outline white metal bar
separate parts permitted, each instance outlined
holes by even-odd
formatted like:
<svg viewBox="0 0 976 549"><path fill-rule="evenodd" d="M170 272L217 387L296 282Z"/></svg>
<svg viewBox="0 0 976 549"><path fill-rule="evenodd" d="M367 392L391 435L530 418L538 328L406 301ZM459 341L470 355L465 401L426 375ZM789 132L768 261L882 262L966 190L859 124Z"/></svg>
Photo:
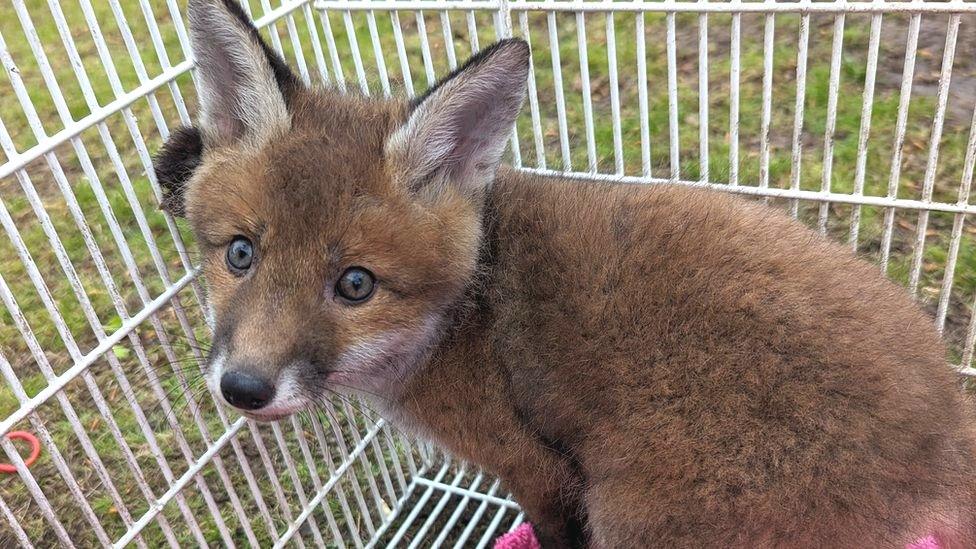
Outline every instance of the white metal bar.
<svg viewBox="0 0 976 549"><path fill-rule="evenodd" d="M113 546L117 548L125 547L155 516L161 512L165 505L184 489L203 469L237 434L247 421L242 418L231 425L230 429L214 442L186 472L170 486L169 490L160 497L150 508Z"/></svg>
<svg viewBox="0 0 976 549"><path fill-rule="evenodd" d="M410 67L406 51L398 12L393 11L390 13L392 25L394 40L396 47L405 89L408 96L412 98L415 94L412 76L410 71Z"/></svg>
<svg viewBox="0 0 976 549"><path fill-rule="evenodd" d="M18 180L56 256L57 261L66 277L87 321L98 337L104 336L101 325L84 288L26 172L18 172ZM71 359L80 359L81 353L70 331L61 318L40 273L6 207L0 199L0 220L41 298L45 308L55 323ZM126 506L107 469L100 459L90 439L80 425L76 412L64 395L59 394L59 402L87 456L91 459L96 473L115 504L124 523L131 523L131 517ZM141 468L121 432L95 380L89 372L83 372L83 379L99 413L105 421L136 482L148 498L152 497ZM50 383L56 376L48 361L23 318L13 296L4 283L2 297L22 336L31 348L43 376ZM0 133L5 142L9 140L4 129ZM4 45L0 36L0 49Z"/></svg>
<svg viewBox="0 0 976 549"><path fill-rule="evenodd" d="M322 82L326 86L330 86L332 81L316 24L314 14L308 2L303 5L303 10L307 28L313 48L313 52Z"/></svg>
<svg viewBox="0 0 976 549"><path fill-rule="evenodd" d="M427 80L428 87L433 87L436 82L436 77L429 45L429 39L426 28L425 16L422 10L415 13L415 18L423 63Z"/></svg>
<svg viewBox="0 0 976 549"><path fill-rule="evenodd" d="M741 13L733 13L731 24L730 59L730 90L729 94L730 100L729 151L729 184L733 186L738 185L739 157L739 127L740 105L741 37Z"/></svg>
<svg viewBox="0 0 976 549"><path fill-rule="evenodd" d="M893 148L890 173L887 191L887 198L894 200L897 196L900 183L901 167L914 74L921 19L921 15L915 15L910 19L903 70L902 83L899 98L899 103L895 128L895 140ZM893 233L895 209L890 207L885 210L883 226L880 263L882 272L887 272Z"/></svg>
<svg viewBox="0 0 976 549"><path fill-rule="evenodd" d="M710 172L709 147L709 132L710 128L709 113L709 72L708 49L708 15L703 13L698 16L698 61L699 95L698 99L699 111L699 180L703 182L709 181ZM699 0L704 4L708 0ZM649 171L645 176L650 177Z"/></svg>
<svg viewBox="0 0 976 549"><path fill-rule="evenodd" d="M152 431L132 393L131 388L114 355L108 355L108 363L133 411L154 456L159 460L161 466L166 470L165 461L155 439ZM7 307L13 316L22 334L36 359L38 364L45 372L49 380L54 375L47 362L46 358L22 317L18 307L6 285L0 280L0 288L3 292ZM126 458L130 463L134 462L134 457L128 449L116 427L113 419L108 418L111 413L105 405L100 391L89 373L84 371L83 377L90 390L102 416L106 418L107 422L112 430L113 436L122 448ZM70 190L65 190L66 181L57 175L60 166L55 163L51 164L52 170L56 170L56 180L69 203L73 215L80 215L74 209L77 205L73 200ZM120 298L110 277L103 274L110 294L115 302L120 315L123 320L128 318L123 309L118 309ZM141 491L151 500L155 498L136 468L134 472ZM67 408L68 404L63 394L58 394L58 399L69 418L76 417L74 411ZM175 546L176 542L166 524L161 524L163 531L171 545ZM0 121L0 142L10 142L5 129ZM124 520L132 523L127 510L123 505L119 511ZM105 271L100 255L96 253L94 257L100 271ZM103 339L105 335L99 325L96 330L96 336ZM69 346L73 353L78 353L76 347L69 340ZM85 442L86 437L82 437L83 446L90 449L90 445ZM82 220L80 224L82 231L86 231L87 227ZM90 177L94 188L97 177ZM79 501L85 510L88 502ZM78 497L82 497L79 490L72 493ZM19 174L21 180L26 179L26 174ZM160 517L161 522L166 523L164 518ZM84 171L89 172L86 165ZM98 462L97 458L93 458L94 462ZM142 540L136 540L142 545Z"/></svg>
<svg viewBox="0 0 976 549"><path fill-rule="evenodd" d="M141 57L140 52L118 0L109 0L108 2L111 8L123 41L140 83L147 81L149 77ZM167 125L155 94L148 94L146 98L148 102L153 120L162 135L166 135ZM93 18L89 19L89 26L97 28L98 23ZM109 62L114 69L114 61L111 61L111 53L106 51ZM90 0L83 0L80 4L89 8Z"/></svg>
<svg viewBox="0 0 976 549"><path fill-rule="evenodd" d="M0 495L0 514L2 514L10 526L15 538L22 548L29 549L33 549L34 547L19 523L17 518L12 512L4 501L2 495Z"/></svg>
<svg viewBox="0 0 976 549"><path fill-rule="evenodd" d="M530 53L529 59L528 96L532 125L537 167L544 169L547 167L543 132L542 128L535 74L535 69L533 57ZM531 35L528 23L528 15L524 12L519 14L519 23L522 37L529 46L531 53ZM473 14L469 11L469 23L474 21ZM474 35L476 38L476 31Z"/></svg>
<svg viewBox="0 0 976 549"><path fill-rule="evenodd" d="M834 140L836 122L843 43L845 18L845 14L839 14L834 17L833 36L828 93L827 117L824 136L824 146L821 192L826 195L831 192ZM822 201L819 206L818 223L818 229L822 234L826 234L830 202Z"/></svg>
<svg viewBox="0 0 976 549"><path fill-rule="evenodd" d="M519 505L510 499L504 499L488 494L481 493L470 489L459 488L455 483L448 485L438 481L419 477L416 481L418 485L424 486L428 486L457 495L486 502L492 505L503 507L516 510L520 509Z"/></svg>
<svg viewBox="0 0 976 549"><path fill-rule="evenodd" d="M762 104L760 138L760 163L759 186L766 189L769 185L769 168L770 146L769 134L771 121L774 40L775 30L775 17L772 13L765 16L764 28L763 63Z"/></svg>
<svg viewBox="0 0 976 549"><path fill-rule="evenodd" d="M149 30L151 39L159 62L162 69L165 70L172 66L157 23L157 19L148 1L146 0L139 0L139 4L145 21ZM176 82L172 80L169 84L171 95L180 117L185 120L189 118L183 97Z"/></svg>
<svg viewBox="0 0 976 549"><path fill-rule="evenodd" d="M387 70L385 58L376 22L375 12L369 11L367 14L367 23L372 45L379 78L384 97L390 97L392 93Z"/></svg>
<svg viewBox="0 0 976 549"><path fill-rule="evenodd" d="M47 360L25 323L20 325L24 337L48 381L48 386L32 399L21 404L20 408L3 422L2 437L24 413L31 412L52 395L56 396L83 449L121 513L126 513L125 506L106 469L64 393L59 390L68 381L60 382L66 378L71 379L81 374L91 390L93 398L107 422L114 423L106 413L106 408L93 379L86 366L74 372L75 366L57 378L47 364ZM78 361L78 350L57 311L52 298L14 227L10 227L8 212L0 200L0 219L19 252L23 263L45 306L59 330L70 354ZM6 305L15 320L21 318L8 288L3 283L0 287ZM204 537L181 497L179 502L190 527L200 543ZM119 434L117 427L112 430L119 446L130 463L135 459L124 440L118 441ZM143 480L139 485L146 495L151 497ZM132 472L138 480L141 474L136 467ZM87 355L97 359L101 353Z"/></svg>
<svg viewBox="0 0 976 549"><path fill-rule="evenodd" d="M511 12L508 8L508 0L500 0L498 10L493 14L495 23L495 28L496 38L500 40L513 37ZM522 166L521 150L519 142L517 124L512 127L510 132L509 145L512 156L511 164L518 169Z"/></svg>
<svg viewBox="0 0 976 549"><path fill-rule="evenodd" d="M397 448L389 425L387 424L383 430L384 440L388 454L392 459L397 480L401 492L405 491L408 484L403 470L398 448Z"/></svg>
<svg viewBox="0 0 976 549"><path fill-rule="evenodd" d="M371 443L374 457L378 465L383 485L386 491L386 496L389 500L388 503L384 498L381 502L392 504L397 500L396 492L394 488L386 461L386 455L383 450L378 439L374 439ZM360 415L375 424L378 418L371 416L367 411L364 404L359 405ZM386 508L381 508L379 511L383 512Z"/></svg>
<svg viewBox="0 0 976 549"><path fill-rule="evenodd" d="M512 531L520 525L525 521L525 514L520 512L513 521L509 527L509 531Z"/></svg>
<svg viewBox="0 0 976 549"><path fill-rule="evenodd" d="M292 415L289 420L295 434L295 438L299 445L300 451L304 459L305 466L312 481L314 489L316 493L322 489L322 484L317 469L317 464L312 454L306 439L305 432L296 416ZM330 530L332 534L331 542L345 548L345 543L343 539L337 523L333 514L327 505L322 505L321 508L325 516Z"/></svg>
<svg viewBox="0 0 976 549"><path fill-rule="evenodd" d="M449 69L452 71L457 68L457 60L449 12L445 10L439 13L440 23L445 46L445 52L447 56Z"/></svg>
<svg viewBox="0 0 976 549"><path fill-rule="evenodd" d="M648 90L647 68L646 29L646 15L638 12L635 16L635 32L637 64L638 110L640 129L641 157L642 175L649 178L652 174L652 159L651 155Z"/></svg>
<svg viewBox="0 0 976 549"><path fill-rule="evenodd" d="M416 549L420 547L428 532L445 508L451 496L450 492L445 491L430 513L427 515L426 519L419 529L413 533L411 542L407 549ZM467 472L467 464L462 463L455 474L454 478L450 485L452 488L456 488L461 482Z"/></svg>
<svg viewBox="0 0 976 549"><path fill-rule="evenodd" d="M269 36L272 47L284 58L284 52L277 26L273 23L267 26L269 27ZM270 0L260 0L260 5L265 16L267 16L272 10ZM255 19L252 14L250 18Z"/></svg>
<svg viewBox="0 0 976 549"><path fill-rule="evenodd" d="M90 114L66 127L25 152L12 156L8 156L8 161L0 166L0 179L6 178L76 136L145 97L148 93L157 89L190 70L194 64L190 61L186 61L175 66L170 70L122 95L98 111ZM17 69L6 55L3 61L8 71Z"/></svg>
<svg viewBox="0 0 976 549"><path fill-rule="evenodd" d="M468 37L471 48L472 54L476 53L480 51L479 38L476 24L475 13L472 9L466 12L466 18L468 33ZM524 13L521 15L528 15ZM528 38L526 38L527 42Z"/></svg>
<svg viewBox="0 0 976 549"><path fill-rule="evenodd" d="M346 82L339 57L334 34L332 29L328 11L323 10L319 12L319 17L323 32L325 36L327 47L333 67L332 73L333 77L333 82L340 91L346 92Z"/></svg>
<svg viewBox="0 0 976 549"><path fill-rule="evenodd" d="M275 469L270 456L256 425L254 422L247 422L247 426L256 445L260 460L263 466L268 473L270 479L274 479L270 484L278 504L281 515L289 522L293 521L289 499L284 495L280 478ZM300 535L296 540L296 544L301 547L305 547L304 541Z"/></svg>
<svg viewBox="0 0 976 549"><path fill-rule="evenodd" d="M70 536L54 512L53 507L28 469L13 443L8 438L0 438L0 445L6 452L11 464L15 467L22 481L40 509L41 514L53 530L55 535L64 547L71 548L75 547Z"/></svg>
<svg viewBox="0 0 976 549"><path fill-rule="evenodd" d="M337 483L334 487L346 525L356 547L363 547L363 543L356 522L355 518L349 506L347 497L341 483ZM321 417L317 414L313 413L310 420L322 460L326 463L331 476L336 476L336 468L320 421ZM321 488L317 491L321 492Z"/></svg>
<svg viewBox="0 0 976 549"><path fill-rule="evenodd" d="M670 172L672 180L678 180L680 176L679 136L678 117L677 76L675 16L670 13L666 15L666 51L668 71L668 91L669 125Z"/></svg>
<svg viewBox="0 0 976 549"><path fill-rule="evenodd" d="M298 473L296 465L293 459L278 422L271 423L272 432L282 458L294 489L294 493L297 497L299 504L299 508L303 510L308 509L314 510L314 507L310 507L308 498ZM307 521L311 531L313 539L318 547L323 548L326 546L315 518L310 514Z"/></svg>
<svg viewBox="0 0 976 549"><path fill-rule="evenodd" d="M91 373L86 371L82 375L84 381L99 413L104 419L136 482L143 494L150 500L154 497L135 455L127 444L103 395ZM49 238L57 238L40 201L26 173L20 171L17 178L21 183ZM120 516L127 525L131 524L132 518L116 488L112 484L106 471L102 476L118 510ZM100 322L91 320L97 318L92 305L87 299L87 294L76 294L93 330L98 338L105 338ZM79 227L84 236L88 249L96 251L92 257L104 276L105 268L101 255L97 253L90 230L82 219ZM47 380L52 379L56 375L42 354L36 362ZM124 387L126 383L116 357L112 354L107 358L117 379ZM22 321L22 316L15 302L5 296L8 311L17 319ZM66 267L62 259L62 266L74 286L81 287L73 268ZM80 354L75 342L69 339L64 342L73 358L78 358ZM15 322L26 340L34 338L26 324ZM67 183L63 173L56 173L55 177L62 190ZM66 254L59 242L54 251L57 255ZM77 420L74 410L65 408L66 415ZM144 429L147 439L151 440L151 430ZM89 440L83 437L81 441L83 445L90 444ZM109 282L109 293L114 292L114 286ZM59 399L63 406L67 403L67 399ZM72 212L76 217L79 213L72 208ZM136 404L132 411L141 410ZM5 294L9 292L9 288L4 287ZM52 163L52 170L57 165Z"/></svg>
<svg viewBox="0 0 976 549"><path fill-rule="evenodd" d="M299 74L303 82L307 85L311 85L311 78L304 52L298 32L294 17L294 13L290 13L285 19L287 32L293 48Z"/></svg>
<svg viewBox="0 0 976 549"><path fill-rule="evenodd" d="M733 0L727 2L702 4L696 0L645 2L641 0L600 0L568 2L564 0L508 0L511 11L596 12L726 13L822 13L831 14L848 13L852 14L865 13L976 13L976 4L963 0L951 0L944 2L878 2L837 0L821 2L753 2ZM336 9L367 10L492 10L498 8L500 0L314 0L315 8L325 11Z"/></svg>
<svg viewBox="0 0 976 549"><path fill-rule="evenodd" d="M99 343L96 347L63 373L52 380L51 383L16 411L0 422L0 436L4 435L12 429L16 424L62 389L72 380L82 373L92 364L122 340L126 335L137 327L152 314L168 304L171 298L189 283L192 278L196 276L198 272L192 272L185 275L170 288L155 299L151 303L134 315L117 330Z"/></svg>
<svg viewBox="0 0 976 549"><path fill-rule="evenodd" d="M455 510L441 529L441 532L431 545L429 549L439 549L443 544L472 499L470 495L465 495L457 505ZM483 481L485 476L483 472L479 472L468 486L467 490L476 494L481 495L478 489Z"/></svg>
<svg viewBox="0 0 976 549"><path fill-rule="evenodd" d="M954 280L955 268L957 264L965 218L964 214L956 214L954 218L949 249L936 316L936 329L941 333L944 328ZM974 112L970 128L970 133L966 151L963 172L958 194L958 202L964 204L968 202L976 163L976 107Z"/></svg>
<svg viewBox="0 0 976 549"><path fill-rule="evenodd" d="M501 521L508 510L504 507L500 507L496 512L494 517L483 534L475 548L478 549L482 549L485 547L495 538L497 529L501 522Z"/></svg>
<svg viewBox="0 0 976 549"><path fill-rule="evenodd" d="M800 191L801 175L802 147L802 138L805 108L806 90L806 76L810 27L810 15L804 14L800 18L799 29L796 77L796 87L791 154L791 171L789 188L793 192ZM799 200L790 200L790 211L793 217L797 217Z"/></svg>
<svg viewBox="0 0 976 549"><path fill-rule="evenodd" d="M864 206L889 207L899 209L937 211L970 214L976 213L976 205L926 202L917 200L901 199L890 199L886 197L864 196L857 196L841 193L770 188L763 189L757 186L747 185L734 186L714 183L703 183L699 181L677 180L631 176L622 176L581 172L544 170L522 167L523 171L548 176L607 182L626 183L653 184L675 183L680 185L703 188L707 188L730 193L762 197L793 199L848 204L858 204Z"/></svg>
<svg viewBox="0 0 976 549"><path fill-rule="evenodd" d="M549 35L549 45L553 75L553 83L556 101L557 117L563 169L568 171L572 169L572 163L569 142L565 99L562 82L562 73L559 50L558 28L554 12L548 12L547 17L547 27Z"/></svg>
<svg viewBox="0 0 976 549"><path fill-rule="evenodd" d="M853 193L858 196L864 193L868 147L874 99L875 83L876 78L882 21L882 14L874 14L871 22L865 81L864 86L858 146ZM859 232L861 208L854 204L851 215L849 241L852 251L857 252Z"/></svg>
<svg viewBox="0 0 976 549"><path fill-rule="evenodd" d="M929 153L923 180L922 201L927 203L932 198L938 165L939 152L955 53L961 15L951 15L949 19L941 71L939 82L937 105L930 136ZM921 210L918 216L915 242L909 277L909 290L914 296L917 292L921 273L929 214L928 210Z"/></svg>
<svg viewBox="0 0 976 549"><path fill-rule="evenodd" d="M104 338L101 324L48 216L40 198L26 172L17 172L17 178L44 230L72 287L85 316L97 338ZM70 212L103 281L116 303L120 301L117 290L58 161L53 154L47 154L46 159L58 186L64 196ZM141 468L121 434L112 413L94 379L87 372L83 377L99 412L109 428L141 490L150 500L154 497L145 480ZM38 139L44 137L40 122L18 72L9 72L10 79L25 114ZM19 1L15 6L24 31L30 37L31 47L40 66L48 74L51 69L25 6ZM103 466L99 463L96 468L119 511L124 523L131 524L131 516ZM64 104L64 99L52 74L44 79L57 104ZM0 144L4 151L13 151L13 144L5 127L0 120ZM43 353L35 352L40 367L47 380L55 376ZM16 320L20 318L17 304L4 285L6 306ZM78 358L80 354L70 334L61 331L64 341L73 358ZM126 382L116 358L111 355L108 360L116 377L124 388ZM28 341L34 337L22 318L17 327ZM59 398L65 413L71 417L76 417L73 408L63 399ZM57 19L58 10L52 9L60 32L64 33L63 19ZM88 438L77 431L83 446L91 446ZM17 241L16 228L7 226L8 234ZM27 267L32 261L26 252L20 254ZM6 44L0 35L0 48L6 56ZM61 111L62 121L70 121L70 114ZM151 430L143 430L147 435L151 435ZM137 404L132 410L140 410ZM140 538L139 545L145 545Z"/></svg>
<svg viewBox="0 0 976 549"><path fill-rule="evenodd" d="M591 79L589 73L589 66L585 16L582 12L576 13L577 44L580 66L583 111L587 150L588 170L592 173L596 173L598 169L594 128L591 89Z"/></svg>
<svg viewBox="0 0 976 549"><path fill-rule="evenodd" d="M351 51L355 71L363 94L368 96L370 92L365 72L357 34L354 22L350 11L344 11L342 14L348 41Z"/></svg>
<svg viewBox="0 0 976 549"><path fill-rule="evenodd" d="M371 474L366 477L367 483L369 487L377 513L381 518L385 513L384 507L385 505L376 482L375 476ZM355 422L357 415L351 407L348 399L342 399L342 402L345 415L350 424L350 431L355 442L361 441L361 435L359 427ZM373 466L366 452L359 453L359 458L365 470L370 471L374 470ZM326 402L326 408L332 406L332 402ZM380 468L385 472L385 462ZM389 481L388 472L384 478Z"/></svg>
<svg viewBox="0 0 976 549"><path fill-rule="evenodd" d="M403 496L397 500L396 504L385 522L377 529L376 533L365 547L368 549L372 549L378 545L387 531L394 525L396 520L399 516L406 508L407 502L411 499L416 488L416 483L412 482L408 487Z"/></svg>
<svg viewBox="0 0 976 549"><path fill-rule="evenodd" d="M511 11L509 4L509 0L498 0L498 7L496 12L497 18L497 35L499 39L511 37L512 26Z"/></svg>
<svg viewBox="0 0 976 549"><path fill-rule="evenodd" d="M624 171L624 154L623 150L619 90L614 16L612 12L608 12L605 16L606 20L606 33L611 109L611 114L615 168L615 173L622 175Z"/></svg>
<svg viewBox="0 0 976 549"><path fill-rule="evenodd" d="M388 549L397 547L408 531L413 522L423 510L434 491L433 487L429 486L414 505L411 511L387 545ZM450 461L446 461L435 476L434 481L439 482L445 476L450 466Z"/></svg>
<svg viewBox="0 0 976 549"><path fill-rule="evenodd" d="M47 452L67 487L68 491L74 498L83 515L98 539L103 543L108 543L108 537L85 496L75 476L68 466L64 458L45 425L36 414L31 414L28 418L42 445L43 449ZM28 400L28 396L8 361L4 356L0 353L0 371L20 404ZM0 275L0 290L9 294L9 289ZM19 526L14 520L13 524Z"/></svg>
<svg viewBox="0 0 976 549"><path fill-rule="evenodd" d="M309 519L314 509L321 504L324 499L354 462L354 459L347 459L315 495L310 499L309 503L290 525L281 537L276 541L274 546L276 549L284 546L297 532L299 527ZM379 432L385 422L381 419L373 428L369 430L352 450L351 458L362 454L369 443Z"/></svg>
<svg viewBox="0 0 976 549"><path fill-rule="evenodd" d="M347 447L344 434L338 422L338 416L333 406L329 402L325 402L324 408L329 416L336 421L330 421L330 425L333 431L334 437L343 463L351 462L359 457L358 455L351 455ZM358 481L353 481L351 484L358 508L360 512L360 516L365 519L365 523L368 533L374 537L377 530ZM358 432L358 428L353 424L351 427L353 432Z"/></svg>
<svg viewBox="0 0 976 549"><path fill-rule="evenodd" d="M456 541L452 549L460 549L466 546L467 540L473 532L476 526L480 523L481 517L488 508L490 502L482 499L481 503L470 518L466 527ZM500 486L500 482L497 478L484 495L493 496L498 490Z"/></svg>
<svg viewBox="0 0 976 549"><path fill-rule="evenodd" d="M960 369L962 373L976 377L976 368L972 367L973 363L974 351L976 348L976 314L971 314L970 322L965 341ZM974 302L971 310L976 312L976 298L974 298Z"/></svg>

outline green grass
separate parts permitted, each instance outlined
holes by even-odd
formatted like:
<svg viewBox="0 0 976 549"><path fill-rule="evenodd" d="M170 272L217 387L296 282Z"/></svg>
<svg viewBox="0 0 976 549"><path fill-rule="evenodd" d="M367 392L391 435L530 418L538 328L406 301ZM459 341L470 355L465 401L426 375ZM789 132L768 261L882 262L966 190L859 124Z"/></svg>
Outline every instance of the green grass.
<svg viewBox="0 0 976 549"><path fill-rule="evenodd" d="M61 170L129 315L144 307L132 280L136 274L153 298L167 288L146 237L157 243L170 282L186 273L167 219L157 209L157 194L145 172L147 168L123 112L78 136L92 162L89 171L71 143L30 164L26 172L97 317L89 321L60 265L58 256L17 177L0 180L0 196L46 286L39 292L9 238L0 238L0 271L43 354L35 357L7 308L0 309L0 349L30 398L47 386L38 357L60 374L76 362L45 307L41 294L47 291L82 355L98 345L92 322L111 334L122 325L111 294L59 188L57 175ZM146 412L146 418L176 476L187 468L180 436L192 457L207 449L186 403L199 388L191 351L195 339L206 345L206 329L184 332L181 322L204 326L195 288L181 293L182 319L168 307L91 367L92 380L111 408L121 434L158 498L168 485L112 368L124 370L133 382L133 397ZM844 32L845 54L841 61L831 190L848 193L853 190L870 18L848 15ZM884 194L890 175L906 21L894 16L885 19L864 186L865 194ZM792 167L790 148L794 115L798 16L776 17L770 133L769 185L788 188ZM814 17L811 24L800 182L803 189L819 191L823 174L823 142L828 104L832 29L830 17ZM920 85L912 99L898 196L920 199L932 118L936 107L933 80L940 66L941 45L925 35L945 31L944 20L935 17L924 29L917 76ZM762 108L763 18L742 16L739 182L754 185L760 178L759 138ZM691 181L700 178L697 16L677 15L677 101L681 178ZM709 17L709 180L728 181L729 133L729 15ZM47 428L111 539L127 530L115 502L94 472L58 401L41 405L35 418ZM64 392L134 518L148 510L147 498L136 487L124 454L82 379L76 379ZM645 20L652 175L669 175L666 17L650 13ZM621 111L622 157L627 175L641 174L640 114L637 109L637 57L634 14L614 16ZM591 13L585 19L599 171L611 173L614 164L605 15ZM562 13L556 16L573 170L587 171L586 139L575 15ZM55 134L64 126L11 5L0 8L0 30L46 133ZM531 14L528 20L544 137L544 157L549 168L562 168L552 67L545 15ZM91 113L44 0L27 0L26 5L64 96L66 111L76 121ZM976 248L970 227L964 227L945 332L955 360L959 358L976 286ZM959 98L951 99L935 179L934 200L952 202L962 175L969 120ZM186 73L147 99L136 100L130 111L150 153L162 142L153 114L156 105L171 130L179 123L178 90L193 113L192 79ZM97 542L48 453L31 469L67 529L81 546ZM934 313L950 245L951 215L931 214L919 288L922 303ZM99 104L106 105L117 98L77 0L60 3ZM0 493L38 546L56 541L18 477L0 477ZM114 58L122 91L141 84L108 2L94 2L94 12ZM896 213L889 276L902 283L908 282L917 213ZM155 50L137 0L120 0L149 77L159 75L165 66ZM27 117L14 95L7 91L0 102L0 118L20 152L38 144ZM878 261L884 210L862 207L858 253ZM416 91L427 87L414 14L400 13ZM389 15L378 12L375 17L393 89L403 89ZM199 491L193 483L183 494L207 541L220 544L220 534ZM366 13L351 17L373 93L380 91ZM202 474L235 538L245 538L230 508L228 491L212 465ZM436 74L449 70L440 16L430 12L424 18ZM166 53L173 65L185 58L165 4L153 3ZM221 453L234 489L250 515L257 517L256 504L230 447ZM348 30L341 14L330 19L346 80L355 81ZM100 207L99 187L113 210L138 272L131 274ZM270 508L277 505L252 438L239 437ZM827 228L834 238L848 240L852 207L831 204ZM313 80L321 80L304 14L297 12L296 27ZM523 163L534 166L536 155L528 109L518 124ZM471 53L464 13L449 16L459 61ZM313 468L306 465L290 430L284 435L307 493L311 491ZM163 510L182 545L196 543L175 503ZM13 389L0 384L0 417L6 417L20 407ZM490 14L476 15L481 47L496 39ZM224 430L211 405L201 403L203 422L214 439ZM366 476L377 472L361 468L342 482L349 494L354 482L367 492ZM816 226L818 204L801 203L798 214L804 221ZM278 455L273 465L288 495L296 491ZM284 21L275 26L290 61L296 59ZM143 532L149 547L165 543L155 523ZM262 545L273 539L259 517L251 521ZM170 418L160 405L160 391L177 401ZM970 75L973 61L958 58L957 75ZM330 476L324 458L313 465L321 479ZM321 26L317 27L331 75L335 78ZM178 223L193 262L192 236ZM329 437L354 441L349 427ZM276 437L261 428L273 456ZM147 219L148 236L136 220L139 211ZM273 509L279 532L285 519ZM770 201L774 207L789 207L789 201ZM9 540L0 528L0 545ZM160 379L158 392L149 380Z"/></svg>

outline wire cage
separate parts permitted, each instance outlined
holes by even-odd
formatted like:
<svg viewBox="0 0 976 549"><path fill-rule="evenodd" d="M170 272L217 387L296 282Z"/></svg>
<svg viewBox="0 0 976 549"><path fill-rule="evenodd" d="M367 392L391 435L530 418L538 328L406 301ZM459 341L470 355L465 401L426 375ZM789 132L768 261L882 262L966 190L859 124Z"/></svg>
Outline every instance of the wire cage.
<svg viewBox="0 0 976 549"><path fill-rule="evenodd" d="M9 84L0 89L0 299L0 447L16 473L0 475L0 546L336 546L483 547L524 518L496 479L398 431L358 401L336 399L321 417L301 416L268 425L249 422L217 406L200 380L210 332L203 281L198 278L193 242L185 226L159 210L160 191L151 168L151 155L175 127L190 123L196 100L183 2L175 0L11 0L0 7L0 57ZM491 0L242 0L262 33L306 81L371 95L417 94L473 52L500 37L521 36L533 46L528 103L511 138L510 162L521 169L586 179L707 186L761 200L842 241L916 295L947 340L952 366L972 376L976 340L976 228L966 224L976 150L976 2L883 1ZM14 431L29 431L40 440L42 456L28 468Z"/></svg>

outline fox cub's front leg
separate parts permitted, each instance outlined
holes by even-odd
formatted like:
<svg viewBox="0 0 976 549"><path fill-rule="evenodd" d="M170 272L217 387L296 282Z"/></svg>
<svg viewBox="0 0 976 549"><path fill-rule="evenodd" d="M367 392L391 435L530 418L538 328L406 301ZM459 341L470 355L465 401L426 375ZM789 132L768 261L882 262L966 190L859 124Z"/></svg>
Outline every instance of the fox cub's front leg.
<svg viewBox="0 0 976 549"><path fill-rule="evenodd" d="M487 365L471 368L466 360L432 366L412 380L393 415L403 414L402 421L433 440L456 456L483 466L487 471L505 479L504 488L511 492L532 524L543 548L572 548L585 546L581 481L569 460L544 444L531 430L520 421L508 389L508 382L498 367Z"/></svg>
<svg viewBox="0 0 976 549"><path fill-rule="evenodd" d="M538 442L523 427L503 435L510 440L498 447L501 451L482 462L488 464L492 471L505 479L504 487L511 492L532 524L542 547L569 548L581 548L586 546L585 533L585 515L582 497L582 481L576 473L569 460ZM471 459L486 459L483 451L480 456ZM504 450L510 443L515 450Z"/></svg>

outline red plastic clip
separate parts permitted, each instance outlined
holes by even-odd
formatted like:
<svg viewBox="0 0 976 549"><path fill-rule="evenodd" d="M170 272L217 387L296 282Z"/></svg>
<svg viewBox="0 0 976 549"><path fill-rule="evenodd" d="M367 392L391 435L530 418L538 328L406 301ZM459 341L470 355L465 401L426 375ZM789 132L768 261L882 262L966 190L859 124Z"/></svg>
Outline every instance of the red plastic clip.
<svg viewBox="0 0 976 549"><path fill-rule="evenodd" d="M41 450L40 443L36 436L28 432L22 431L13 431L6 434L6 438L10 440L15 440L17 439L29 442L31 446L31 453L25 461L27 467L31 466L38 458ZM8 463L0 463L0 473L12 474L17 472L16 466Z"/></svg>

